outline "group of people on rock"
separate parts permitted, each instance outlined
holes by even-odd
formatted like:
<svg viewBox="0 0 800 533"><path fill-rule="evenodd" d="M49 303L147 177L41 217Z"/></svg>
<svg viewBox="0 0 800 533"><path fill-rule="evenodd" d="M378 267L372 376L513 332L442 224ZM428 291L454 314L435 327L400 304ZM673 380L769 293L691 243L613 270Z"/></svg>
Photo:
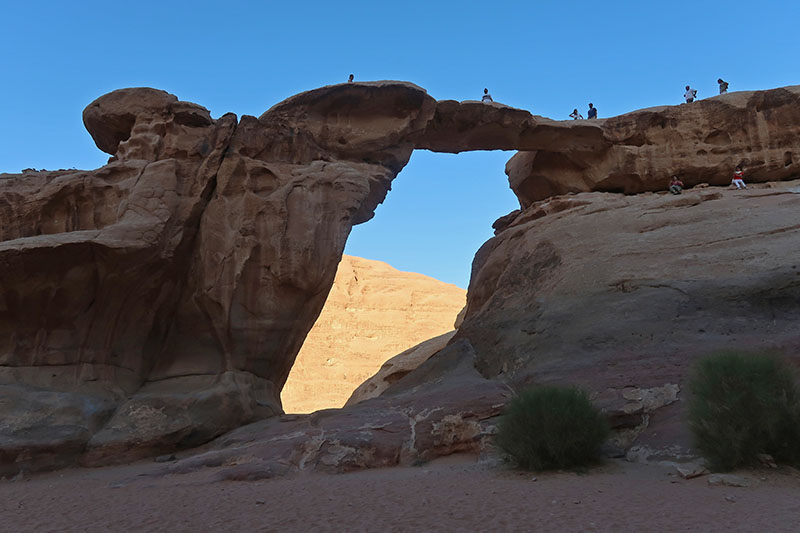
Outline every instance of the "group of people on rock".
<svg viewBox="0 0 800 533"><path fill-rule="evenodd" d="M588 119L597 119L597 110L591 102L587 105L589 106L587 114ZM493 102L493 99L487 88L484 88L484 93L481 100L483 102ZM583 119L583 117L576 108L569 116L574 119Z"/></svg>
<svg viewBox="0 0 800 533"><path fill-rule="evenodd" d="M735 186L737 190L740 189L747 189L747 187L743 180L743 167L738 164L735 168L731 184L731 186ZM680 194L685 187L684 183L676 176L672 176L670 180L668 189L671 194Z"/></svg>
<svg viewBox="0 0 800 533"><path fill-rule="evenodd" d="M692 89L689 84L685 88L684 96L686 103L692 103L696 97L697 93L697 89ZM597 119L597 110L592 103L588 103L587 119ZM719 88L719 94L723 94L727 92L729 83L720 78L717 81ZM481 101L484 102L493 102L493 99L487 88L484 88L484 92ZM575 108L572 113L568 116L574 120L584 119L583 115ZM354 79L354 75L350 74L348 78L348 83L353 83Z"/></svg>
<svg viewBox="0 0 800 533"><path fill-rule="evenodd" d="M737 165L735 169L731 185L739 189L747 189L746 185L743 180L743 169L741 165ZM673 194L680 194L686 185L675 175L670 180L668 190ZM685 89L684 97L687 103L692 103L697 96L697 90L687 85ZM719 93L723 94L728 91L729 83L720 78L717 81L719 88ZM592 103L588 103L589 108L587 112L588 119L597 119L597 110ZM489 93L488 88L484 88L484 92L481 102L493 102L493 98ZM584 119L583 115L575 108L569 116L574 120Z"/></svg>
<svg viewBox="0 0 800 533"><path fill-rule="evenodd" d="M697 90L690 87L688 84L685 88L684 96L686 103L692 103L695 99L697 94ZM720 77L717 81L719 88L719 94L726 94L729 86L728 82L721 79Z"/></svg>
<svg viewBox="0 0 800 533"><path fill-rule="evenodd" d="M697 95L697 90L690 87L690 85L686 85L683 97L685 98L686 103L692 103L695 99ZM717 81L719 88L719 94L723 94L727 92L729 86L728 82L724 81L720 77ZM589 103L589 109L586 116L590 119L597 118L597 110L592 103ZM578 111L576 107L568 116L574 120L584 119L584 118ZM484 101L486 101L486 94L484 97ZM485 93L489 92L485 89ZM491 101L491 97L489 97L489 101Z"/></svg>
<svg viewBox="0 0 800 533"><path fill-rule="evenodd" d="M739 189L747 189L746 185L743 180L743 166L737 165L735 169L731 185ZM669 192L673 194L680 194L685 187L684 183L676 176L672 176L669 183ZM684 97L687 103L692 103L697 96L697 90L687 85L685 89ZM592 103L588 103L587 119L597 119L597 110ZM723 94L728 91L729 83L720 78L717 81L719 88L719 93ZM484 90L481 100L483 102L493 102L494 100L486 87ZM576 107L569 116L574 120L584 119ZM354 82L354 74L349 74L348 83Z"/></svg>
<svg viewBox="0 0 800 533"><path fill-rule="evenodd" d="M589 106L587 113L588 119L597 119L597 110L591 102L587 105ZM582 119L584 118L578 111L576 107L569 116L574 120Z"/></svg>

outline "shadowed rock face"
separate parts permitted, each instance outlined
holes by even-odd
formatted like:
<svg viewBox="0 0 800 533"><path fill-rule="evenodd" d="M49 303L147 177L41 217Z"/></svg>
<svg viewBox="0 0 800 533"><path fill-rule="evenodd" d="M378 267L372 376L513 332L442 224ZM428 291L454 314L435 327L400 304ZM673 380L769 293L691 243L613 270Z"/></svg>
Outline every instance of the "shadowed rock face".
<svg viewBox="0 0 800 533"><path fill-rule="evenodd" d="M678 196L648 193L630 196L604 193L585 193L540 201L520 213L479 250L473 264L466 317L452 342L468 340L475 348L477 369L486 377L521 385L552 383L576 384L586 388L598 404L612 411L615 401L630 400L615 417L621 426L639 420L627 429L639 435L639 444L674 455L675 449L687 454L691 448L680 401L653 415L636 397L659 396L663 407L676 389L682 399L691 364L700 356L719 350L778 350L800 365L800 265L796 251L800 242L800 180L751 186L744 192L713 188L690 190Z"/></svg>
<svg viewBox="0 0 800 533"><path fill-rule="evenodd" d="M573 192L604 191L631 194L649 191L665 190L670 176L677 175L689 186L704 183L715 185L729 185L735 165L745 165L745 182L763 182L789 179L800 173L800 85L765 91L729 93L689 104L650 108L598 121L572 121L562 143L548 149L541 145L533 151L523 151L512 157L506 168L511 186L523 207L552 196ZM603 140L590 149L585 149L573 142L579 128L584 128L591 122Z"/></svg>
<svg viewBox="0 0 800 533"><path fill-rule="evenodd" d="M86 108L83 120L99 148L113 155L106 166L93 171L37 172L0 176L0 425L0 475L24 469L54 467L80 460L90 465L121 461L200 444L237 426L281 413L279 393L306 335L325 302L352 225L368 221L415 148L452 152L479 149L524 149L509 164L510 181L525 210L498 221L499 235L479 250L471 283L467 321L454 339L486 377L496 378L515 369L536 370L543 352L557 371L566 343L549 331L569 322L579 333L570 342L608 348L596 360L611 356L620 325L662 290L658 316L691 304L709 312L720 297L728 313L744 312L738 301L795 320L796 287L785 252L744 246L737 253L781 258L773 273L757 262L742 264L741 279L698 263L698 276L651 287L645 266L625 278L610 274L637 255L637 248L603 263L603 250L565 252L563 243L579 235L590 246L596 233L651 238L653 257L658 257L661 222L645 223L660 204L630 212L642 227L628 228L619 221L583 217L594 200L579 197L535 204L536 199L565 192L587 190L642 191L666 187L665 178L677 171L686 182L728 183L730 167L744 158L756 180L785 179L797 171L798 88L726 95L687 106L646 110L603 121L555 122L499 104L436 102L420 88L400 81L329 86L292 97L258 117L226 115L214 120L204 108L155 89L123 89L101 97ZM398 413L412 404L422 419L429 413L414 396L415 387L447 377L447 357L437 355L387 389ZM446 417L497 411L503 388L486 380L463 389L492 391L465 411L453 404ZM797 213L778 204L765 206L782 217L753 228L758 237L796 234L783 223ZM663 253L670 257L691 243L691 251L718 245L716 238L677 237ZM599 280L603 299L591 300L595 285L575 293L566 279ZM616 320L597 331L590 324L611 306ZM622 196L597 210L627 213ZM343 424L364 422L354 410L335 418ZM593 278L579 271L586 257L594 261ZM548 226L571 212L575 226ZM573 312L589 310L586 322L568 320ZM745 296L724 291L730 287L751 287ZM673 393L649 392L640 395L671 398ZM472 442L471 430L452 442ZM777 282L789 296L769 292ZM673 201L693 205L690 194ZM670 325L682 331L693 324L682 322ZM637 329L657 336L658 326ZM658 391L674 390L659 382Z"/></svg>
<svg viewBox="0 0 800 533"><path fill-rule="evenodd" d="M1 409L18 413L10 424L0 427L0 449L11 450L3 460L7 470L36 468L42 453L82 456L85 464L124 461L165 450L196 445L241 424L282 412L278 395L301 344L323 306L352 225L370 219L414 147L401 140L418 129L416 114L432 113L435 102L420 89L407 83L378 84L308 92L277 106L260 119L227 115L213 121L205 109L154 89L124 89L99 98L85 109L83 120L99 147L112 155L109 164L95 171L30 173L0 178L0 388L15 385L14 394L3 394ZM32 395L61 390L60 403L104 406L97 409L73 408L62 433L42 431L42 417L25 411L19 387L28 387ZM39 450L38 456L14 452L26 448Z"/></svg>

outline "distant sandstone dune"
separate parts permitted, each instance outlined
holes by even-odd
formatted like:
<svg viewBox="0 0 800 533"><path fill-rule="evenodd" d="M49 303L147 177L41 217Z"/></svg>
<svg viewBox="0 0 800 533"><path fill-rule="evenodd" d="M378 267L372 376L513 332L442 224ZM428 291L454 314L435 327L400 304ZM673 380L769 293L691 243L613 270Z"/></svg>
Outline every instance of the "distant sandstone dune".
<svg viewBox="0 0 800 533"><path fill-rule="evenodd" d="M285 413L306 413L325 408L342 407L357 387L378 371L384 362L407 349L429 339L453 330L456 317L465 305L466 290L417 273L399 271L382 262L344 255L338 269L333 286L320 316L308 336L295 362L281 396Z"/></svg>

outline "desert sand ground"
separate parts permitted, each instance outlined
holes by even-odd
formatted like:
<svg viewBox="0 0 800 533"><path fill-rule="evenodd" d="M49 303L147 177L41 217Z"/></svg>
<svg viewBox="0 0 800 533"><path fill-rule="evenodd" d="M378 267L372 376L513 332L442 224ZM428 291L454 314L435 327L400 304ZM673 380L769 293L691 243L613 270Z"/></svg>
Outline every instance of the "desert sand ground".
<svg viewBox="0 0 800 533"><path fill-rule="evenodd" d="M749 487L709 486L707 476L684 481L670 468L612 460L586 474L560 472L543 474L523 473L460 455L420 466L380 469L336 475L313 474L259 481L215 481L216 469L182 475L152 476L159 465L147 462L120 467L69 470L0 481L0 532L84 531L348 531L720 531L800 531L800 473L787 469L738 472L752 482Z"/></svg>

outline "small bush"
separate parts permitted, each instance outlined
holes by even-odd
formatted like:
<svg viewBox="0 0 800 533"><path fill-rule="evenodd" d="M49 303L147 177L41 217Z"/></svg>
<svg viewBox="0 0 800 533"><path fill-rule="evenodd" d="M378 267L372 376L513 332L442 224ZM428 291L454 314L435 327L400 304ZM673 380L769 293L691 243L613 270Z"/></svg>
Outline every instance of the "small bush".
<svg viewBox="0 0 800 533"><path fill-rule="evenodd" d="M590 402L586 393L577 388L547 386L527 390L512 399L499 423L497 439L498 446L514 459L521 468L532 470L542 470L568 468L582 468L597 462L600 457L600 449L609 432L607 421Z"/></svg>
<svg viewBox="0 0 800 533"><path fill-rule="evenodd" d="M699 361L690 380L689 423L697 448L709 462L711 469L722 471L755 464L759 453L771 454L777 462L792 464L800 463L800 397L793 369L783 360L768 354L749 354L728 352L710 356Z"/></svg>

